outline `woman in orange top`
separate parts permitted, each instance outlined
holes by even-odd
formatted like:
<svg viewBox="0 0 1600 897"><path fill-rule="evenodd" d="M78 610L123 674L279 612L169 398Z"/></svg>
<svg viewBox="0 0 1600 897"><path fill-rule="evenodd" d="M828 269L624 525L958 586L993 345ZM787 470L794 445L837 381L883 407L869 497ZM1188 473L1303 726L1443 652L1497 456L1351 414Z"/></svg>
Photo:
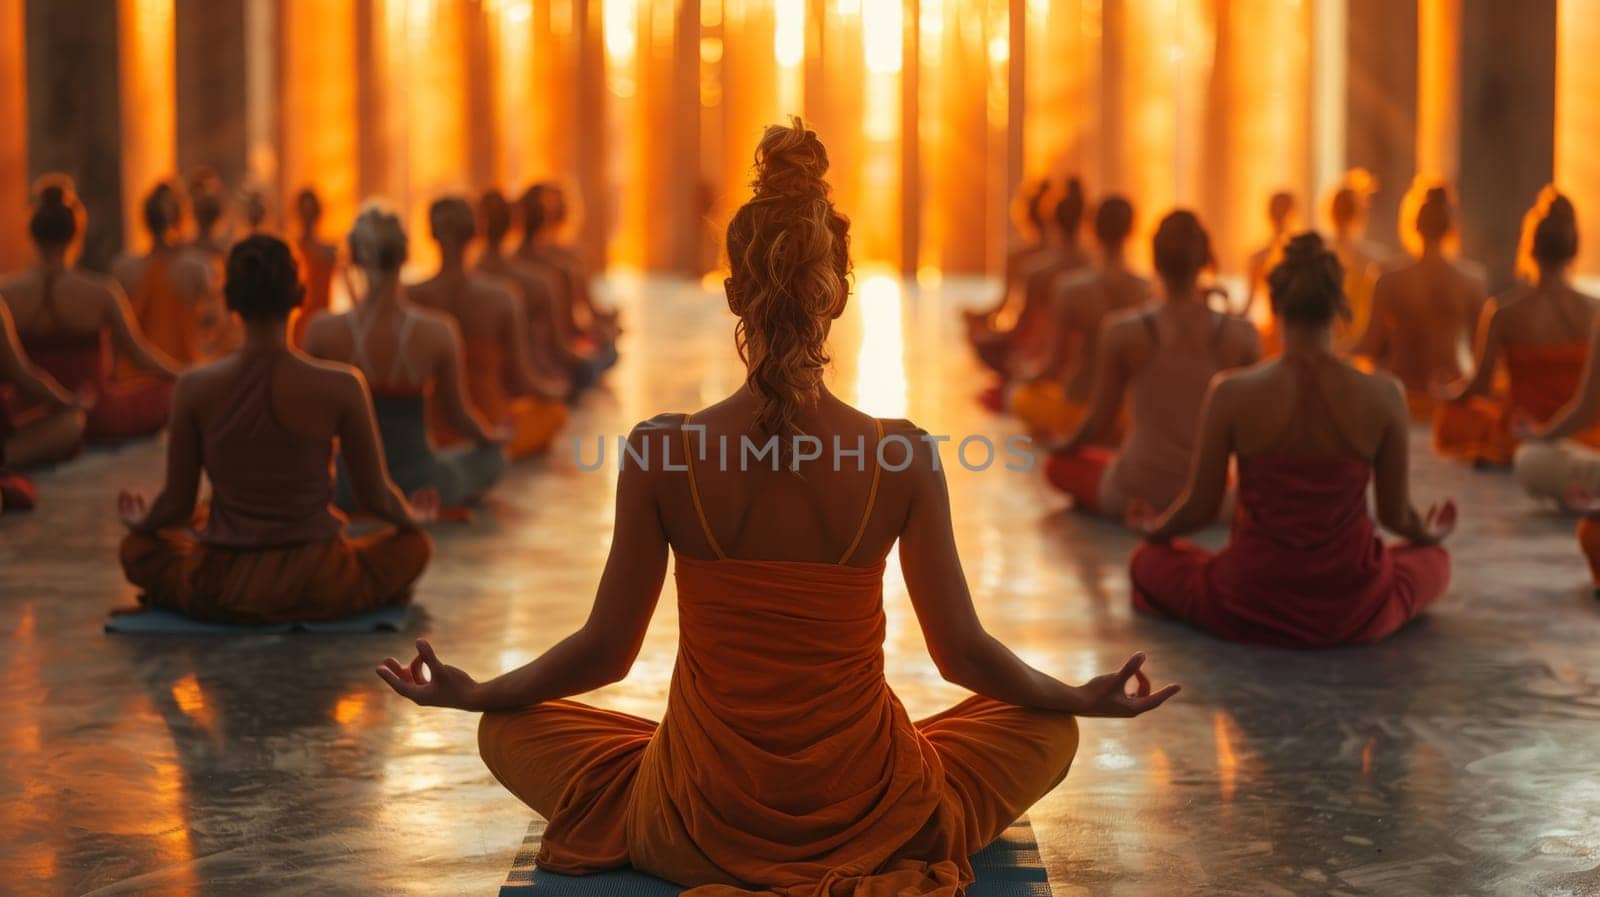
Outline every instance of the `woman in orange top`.
<svg viewBox="0 0 1600 897"><path fill-rule="evenodd" d="M1587 339L1596 319L1597 300L1574 289L1567 271L1579 248L1576 215L1569 199L1547 186L1524 219L1523 272L1532 284L1494 301L1486 308L1473 376L1446 393L1435 418L1434 445L1441 454L1470 462L1497 465L1510 465L1517 448L1511 420L1520 416L1540 425L1550 421L1576 393L1588 350ZM1503 399L1491 396L1500 359L1504 358L1510 393ZM1600 446L1600 433L1590 432L1578 437L1592 446Z"/></svg>
<svg viewBox="0 0 1600 897"><path fill-rule="evenodd" d="M507 456L516 458L547 450L566 420L567 407L555 397L566 388L562 382L542 380L534 370L522 307L511 284L468 272L465 262L467 248L477 232L472 206L462 197L447 197L434 202L429 210L432 233L440 249L440 270L432 279L409 288L408 294L415 303L445 313L455 321L462 334L466 392L476 412L493 425L505 428ZM437 444L448 446L465 442L465 437L449 425L436 403L430 410L431 431Z"/></svg>
<svg viewBox="0 0 1600 897"><path fill-rule="evenodd" d="M305 285L305 299L291 321L291 343L298 347L303 346L306 331L312 318L322 312L330 310L332 281L338 264L338 247L319 239L318 228L324 211L318 194L312 188L305 188L296 196L296 212L301 229L296 247L304 267Z"/></svg>
<svg viewBox="0 0 1600 897"><path fill-rule="evenodd" d="M968 858L1065 777L1078 743L1076 716L1133 716L1159 706L1177 687L1150 692L1136 655L1121 670L1072 688L1028 666L982 628L954 547L947 491L930 442L908 422L872 419L834 397L823 385L828 330L847 299L847 223L828 200L825 149L799 121L769 128L757 149L755 193L730 222L728 300L749 378L739 392L691 416L665 414L637 426L630 437L635 449L670 450L667 465L621 467L613 548L588 624L529 665L483 683L442 662L426 640L409 666L388 658L378 672L397 692L419 703L485 712L478 735L482 758L500 781L549 821L538 863L554 872L578 874L627 865L691 888L706 886L793 895L954 895L973 880ZM927 720L913 723L884 680L882 584L886 556L897 541L908 588L933 658L945 677L979 694ZM676 557L681 641L665 717L659 723L559 699L622 679L639 650L665 575L669 548ZM763 441L786 441L788 468L713 464L720 442ZM862 465L805 462L794 441L799 433L863 449Z"/></svg>
<svg viewBox="0 0 1600 897"><path fill-rule="evenodd" d="M202 258L179 243L184 209L177 189L168 183L158 184L146 197L142 213L152 241L151 251L145 256L120 259L112 272L123 288L147 340L181 365L188 366L204 359L206 335L203 319L212 287L213 271Z"/></svg>

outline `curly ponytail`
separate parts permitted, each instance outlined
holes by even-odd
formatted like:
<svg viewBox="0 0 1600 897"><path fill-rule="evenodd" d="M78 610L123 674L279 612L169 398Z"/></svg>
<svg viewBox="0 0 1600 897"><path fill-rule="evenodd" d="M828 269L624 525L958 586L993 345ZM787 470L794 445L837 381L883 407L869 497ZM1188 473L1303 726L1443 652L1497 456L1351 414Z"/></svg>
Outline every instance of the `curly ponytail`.
<svg viewBox="0 0 1600 897"><path fill-rule="evenodd" d="M1575 209L1569 198L1557 190L1554 185L1547 185L1541 191L1532 207L1525 213L1518 255L1518 273L1530 282L1537 282L1541 268L1562 268L1576 257L1579 246L1579 235Z"/></svg>
<svg viewBox="0 0 1600 897"><path fill-rule="evenodd" d="M829 322L843 312L850 271L847 218L835 209L829 197L827 153L818 136L796 117L789 126L768 126L755 152L754 197L737 211L728 227L726 241L731 274L725 285L730 309L740 318L735 331L736 346L748 369L747 384L757 401L757 424L764 434L783 437L796 433L795 422L802 409L818 401L828 357L826 344Z"/></svg>

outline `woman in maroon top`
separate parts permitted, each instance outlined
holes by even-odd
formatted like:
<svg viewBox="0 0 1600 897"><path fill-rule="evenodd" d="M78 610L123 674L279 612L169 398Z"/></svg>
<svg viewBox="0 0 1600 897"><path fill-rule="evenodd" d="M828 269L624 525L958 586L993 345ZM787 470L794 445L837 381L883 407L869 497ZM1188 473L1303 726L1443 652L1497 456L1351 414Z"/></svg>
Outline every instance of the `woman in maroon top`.
<svg viewBox="0 0 1600 897"><path fill-rule="evenodd" d="M229 308L243 318L246 336L241 348L219 361L188 372L179 380L174 401L165 488L148 507L141 496L124 491L119 498L121 516L129 531L120 553L127 579L144 591L141 602L209 620L256 623L334 618L409 599L411 588L429 560L432 542L419 528L437 510L437 494L421 491L409 502L390 481L380 447L369 394L361 375L349 366L312 360L288 346L288 320L304 292L290 248L277 238L258 234L237 244L228 257L225 293ZM332 507L334 440L341 446L357 501L365 511L395 527L358 538L343 535L343 520ZM201 470L213 485L208 515L197 531L191 530Z"/></svg>

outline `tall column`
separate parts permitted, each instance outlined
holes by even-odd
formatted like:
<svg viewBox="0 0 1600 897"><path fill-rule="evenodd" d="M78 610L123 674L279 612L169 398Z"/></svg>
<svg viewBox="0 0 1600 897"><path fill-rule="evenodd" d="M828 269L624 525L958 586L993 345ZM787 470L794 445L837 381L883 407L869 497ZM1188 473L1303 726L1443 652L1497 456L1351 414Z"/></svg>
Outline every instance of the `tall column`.
<svg viewBox="0 0 1600 897"><path fill-rule="evenodd" d="M1461 40L1459 183L1462 253L1488 266L1492 289L1502 289L1513 281L1521 217L1544 185L1553 180L1555 151L1553 122L1555 115L1556 0L1527 0L1513 4L1487 0L1463 0Z"/></svg>
<svg viewBox="0 0 1600 897"><path fill-rule="evenodd" d="M141 252L149 245L140 214L143 198L157 181L174 175L176 167L176 78L174 0L117 0L117 18L121 156L125 248ZM106 4L99 4L99 14L104 16Z"/></svg>
<svg viewBox="0 0 1600 897"><path fill-rule="evenodd" d="M362 75L358 58L363 4L355 0L287 0L281 4L277 28L279 117L278 175L280 208L292 213L293 198L305 187L316 190L323 205L323 239L340 239L349 229L363 194L360 121ZM292 223L285 229L297 233Z"/></svg>
<svg viewBox="0 0 1600 897"><path fill-rule="evenodd" d="M1367 168L1377 179L1379 188L1371 203L1370 237L1392 247L1399 247L1397 223L1400 204L1413 176L1416 157L1415 134L1418 62L1418 21L1416 4L1382 0L1348 0L1346 152L1347 165Z"/></svg>
<svg viewBox="0 0 1600 897"><path fill-rule="evenodd" d="M605 54L602 0L569 0L576 46L573 69L576 82L577 112L569 121L573 130L573 174L585 211L577 237L577 246L593 270L604 269L607 235L616 218L607 197L605 173L608 148L605 131Z"/></svg>
<svg viewBox="0 0 1600 897"><path fill-rule="evenodd" d="M28 110L27 97L25 20L23 0L0 0L0 221L6 222L0 225L0 271L13 271L25 264L30 256L22 221L28 197Z"/></svg>
<svg viewBox="0 0 1600 897"><path fill-rule="evenodd" d="M248 171L246 36L246 0L175 0L176 62L176 147L178 168L185 172L202 165L214 168L230 188L243 182Z"/></svg>
<svg viewBox="0 0 1600 897"><path fill-rule="evenodd" d="M1555 182L1560 189L1575 197L1580 234L1587 235L1581 241L1576 273L1586 276L1600 275L1600 240L1588 235L1600 234L1600 155L1593 150L1596 137L1600 135L1600 107L1592 99L1600 94L1600 57L1593 49L1600 46L1600 0L1558 0L1557 54L1557 75L1555 123Z"/></svg>
<svg viewBox="0 0 1600 897"><path fill-rule="evenodd" d="M100 0L56 0L26 3L26 57L27 155L30 175L59 170L75 178L80 196L88 211L89 223L84 243L83 263L92 269L105 270L124 243L123 146L120 120L121 98L118 73L118 17Z"/></svg>

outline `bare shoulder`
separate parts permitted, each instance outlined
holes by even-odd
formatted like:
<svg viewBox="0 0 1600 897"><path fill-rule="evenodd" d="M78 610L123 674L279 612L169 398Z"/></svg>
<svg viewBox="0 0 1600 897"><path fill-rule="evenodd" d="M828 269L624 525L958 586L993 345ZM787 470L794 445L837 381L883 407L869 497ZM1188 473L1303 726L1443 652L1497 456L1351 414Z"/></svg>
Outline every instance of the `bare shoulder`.
<svg viewBox="0 0 1600 897"><path fill-rule="evenodd" d="M495 309L498 313L508 314L518 306L518 299L514 287L502 278L480 275L471 279L471 292L473 299Z"/></svg>
<svg viewBox="0 0 1600 897"><path fill-rule="evenodd" d="M909 419L881 419L883 431L883 444L878 451L884 475L913 481L934 478L943 468L940 445L948 439L937 437Z"/></svg>
<svg viewBox="0 0 1600 897"><path fill-rule="evenodd" d="M143 272L146 262L146 258L125 254L117 256L112 265L111 274L115 279L126 286L137 283Z"/></svg>

